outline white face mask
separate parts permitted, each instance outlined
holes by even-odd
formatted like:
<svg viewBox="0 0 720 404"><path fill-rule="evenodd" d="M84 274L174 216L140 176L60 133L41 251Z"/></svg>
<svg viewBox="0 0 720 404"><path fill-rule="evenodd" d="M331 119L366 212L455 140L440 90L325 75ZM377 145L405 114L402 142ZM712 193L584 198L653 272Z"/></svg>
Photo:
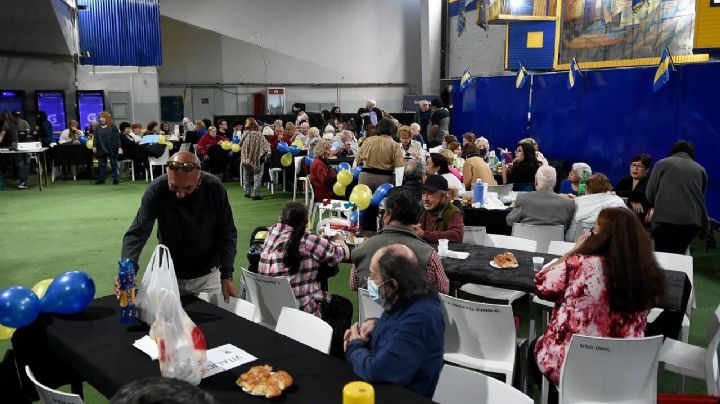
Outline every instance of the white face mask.
<svg viewBox="0 0 720 404"><path fill-rule="evenodd" d="M384 285L385 281L380 285L376 285L372 279L368 279L367 284L369 294L372 300L381 305L385 307L386 299L380 296L379 291L380 286Z"/></svg>

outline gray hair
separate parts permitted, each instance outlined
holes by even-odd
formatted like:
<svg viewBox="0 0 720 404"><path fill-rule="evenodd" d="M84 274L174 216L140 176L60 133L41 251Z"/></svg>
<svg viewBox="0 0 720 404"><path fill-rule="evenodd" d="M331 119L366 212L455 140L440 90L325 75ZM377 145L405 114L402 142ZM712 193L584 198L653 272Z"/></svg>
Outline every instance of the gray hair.
<svg viewBox="0 0 720 404"><path fill-rule="evenodd" d="M410 126L410 128L414 128L418 130L422 129L421 128L420 124L413 122Z"/></svg>
<svg viewBox="0 0 720 404"><path fill-rule="evenodd" d="M581 162L577 162L572 165L572 170L570 171L576 171L578 175L582 177L582 173L586 173L588 177L592 174L592 170L590 166L586 163Z"/></svg>
<svg viewBox="0 0 720 404"><path fill-rule="evenodd" d="M548 165L544 165L539 167L537 171L535 176L536 190L552 190L555 185L557 180L557 176L555 168Z"/></svg>
<svg viewBox="0 0 720 404"><path fill-rule="evenodd" d="M426 175L425 166L422 162L412 159L405 164L403 180L405 182L409 180L412 180L421 182L424 176Z"/></svg>

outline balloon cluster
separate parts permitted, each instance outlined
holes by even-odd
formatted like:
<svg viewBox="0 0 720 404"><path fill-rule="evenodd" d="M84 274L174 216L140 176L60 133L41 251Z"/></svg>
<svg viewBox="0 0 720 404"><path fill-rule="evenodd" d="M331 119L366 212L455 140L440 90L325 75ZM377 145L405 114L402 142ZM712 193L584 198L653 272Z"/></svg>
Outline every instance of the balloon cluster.
<svg viewBox="0 0 720 404"><path fill-rule="evenodd" d="M367 209L370 204L373 195L370 189L367 185L363 184L359 184L354 187L352 192L349 198L349 200L357 205L360 211Z"/></svg>
<svg viewBox="0 0 720 404"><path fill-rule="evenodd" d="M0 291L0 340L9 339L17 328L24 327L34 322L41 312L49 313L70 314L82 311L93 300L95 293L95 283L88 274L78 271L68 271L54 279L46 279L37 283L30 289L20 286L14 286Z"/></svg>
<svg viewBox="0 0 720 404"><path fill-rule="evenodd" d="M336 178L336 182L333 186L333 191L336 195L340 196L344 196L346 191L346 187L352 183L354 179L353 174L351 170L351 166L347 162L343 162L338 165L337 169L338 173Z"/></svg>

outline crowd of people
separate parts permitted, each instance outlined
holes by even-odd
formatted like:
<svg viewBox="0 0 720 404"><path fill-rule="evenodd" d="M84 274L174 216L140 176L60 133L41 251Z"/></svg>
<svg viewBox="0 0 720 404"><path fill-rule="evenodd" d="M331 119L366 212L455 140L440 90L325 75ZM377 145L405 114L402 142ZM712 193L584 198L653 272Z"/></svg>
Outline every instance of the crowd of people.
<svg viewBox="0 0 720 404"><path fill-rule="evenodd" d="M314 126L300 105L294 105L295 121L263 124L252 118L230 124L222 118L213 127L210 122L183 120L181 131L171 132L168 123L149 122L143 135L141 125L124 123L116 128L109 113L103 112L92 131L94 151L100 163L97 183L105 182L107 160L111 162L113 182L118 183L117 159L132 147L155 135L193 144L194 151L180 151L169 156L167 175L160 176L147 188L136 216L122 242L122 256L136 264L157 220L159 241L171 249L180 290L184 293L215 293L227 298L240 296L233 280L237 233L223 180L241 174L232 167L242 167L245 197L257 200L268 168L278 166L273 157L280 148L295 145L313 160L306 169L317 202L345 197L334 190L337 175L334 162L341 158L362 169L355 181L374 190L386 183L395 184L396 170L403 168L403 184L390 190L379 213L368 210L364 216L379 220L380 228L361 226L376 233L352 251L341 236L325 237L308 232L309 210L303 203L289 202L283 207L278 223L270 227L257 267L260 274L288 279L300 309L323 319L334 328L330 354L348 360L358 376L371 381L397 383L431 398L443 363L444 323L438 293L449 293L451 287L437 252L430 244L442 239L462 243L464 235L463 209L476 183L511 184L519 193L507 216L507 224L561 225L575 248L534 276L537 295L556 304L546 332L532 344L531 357L538 378L541 373L557 384L565 352L573 333L610 337L642 337L649 309L659 303L664 287L663 274L652 255L653 250L684 254L692 238L708 226L704 197L708 180L704 169L694 161L694 147L687 141L678 141L667 156L651 167L652 158L640 153L630 161L629 174L613 187L608 177L582 162L574 163L567 177L558 185L557 171L532 138L521 139L514 150L491 151L489 139L468 132L459 137L449 134L449 114L440 101L422 102L414 124L404 126L369 101L351 120L343 121L338 107L321 114L321 126ZM318 279L342 262L352 262L349 289L367 288L371 297L385 309L381 317L350 325L354 310L350 301L323 288ZM30 128L15 115L1 127L0 137ZM59 143L74 143L83 135L75 121L60 137ZM226 141L238 145L239 152L230 153L220 145Z"/></svg>

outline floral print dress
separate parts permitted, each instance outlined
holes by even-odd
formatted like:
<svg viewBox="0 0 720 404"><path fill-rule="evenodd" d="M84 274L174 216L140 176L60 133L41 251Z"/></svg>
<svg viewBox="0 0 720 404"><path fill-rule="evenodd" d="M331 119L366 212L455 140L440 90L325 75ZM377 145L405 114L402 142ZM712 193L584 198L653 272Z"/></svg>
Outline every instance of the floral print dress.
<svg viewBox="0 0 720 404"><path fill-rule="evenodd" d="M548 326L543 336L538 338L534 352L540 371L554 383L559 385L559 376L572 335L576 334L592 336L620 338L643 337L646 324L647 311L628 314L616 313L610 310L603 269L604 258L598 256L572 255L564 261L549 266L535 275L535 286L537 295L541 298L555 303Z"/></svg>

